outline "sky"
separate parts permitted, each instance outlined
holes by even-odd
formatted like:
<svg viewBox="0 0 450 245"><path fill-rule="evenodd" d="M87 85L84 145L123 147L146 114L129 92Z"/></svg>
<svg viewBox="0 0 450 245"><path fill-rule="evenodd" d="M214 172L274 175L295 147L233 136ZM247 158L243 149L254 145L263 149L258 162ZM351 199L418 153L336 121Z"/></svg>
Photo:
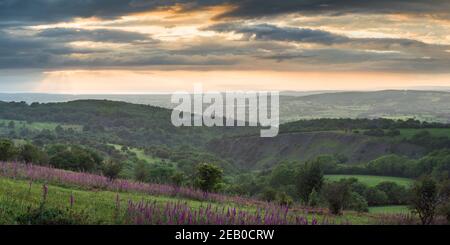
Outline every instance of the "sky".
<svg viewBox="0 0 450 245"><path fill-rule="evenodd" d="M204 90L302 90L371 90L450 86L450 0L215 0L0 0L0 92L87 93L143 93L193 90L193 84L202 83Z"/></svg>

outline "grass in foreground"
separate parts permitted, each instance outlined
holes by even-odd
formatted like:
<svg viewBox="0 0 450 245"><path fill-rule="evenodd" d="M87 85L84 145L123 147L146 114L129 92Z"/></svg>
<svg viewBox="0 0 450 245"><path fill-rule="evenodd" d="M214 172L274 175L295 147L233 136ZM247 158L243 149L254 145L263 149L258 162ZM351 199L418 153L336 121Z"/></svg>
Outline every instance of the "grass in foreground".
<svg viewBox="0 0 450 245"><path fill-rule="evenodd" d="M342 217L329 217L324 214L308 214L294 209L287 211L287 219L284 215L285 207L271 206L262 209L252 205L242 205L207 202L175 197L155 196L142 193L136 193L104 191L91 191L53 185L45 185L47 189L44 195L44 185L40 182L36 182L0 177L0 224L17 224L20 216L29 216L30 210L38 210L44 199L46 210L62 210L68 213L74 214L81 219L83 224L242 224L290 224L339 224L343 223L360 224L370 223L370 217L362 214L350 213Z"/></svg>
<svg viewBox="0 0 450 245"><path fill-rule="evenodd" d="M46 207L53 211L48 214L58 214L60 210L67 210L70 206L70 212L76 214L85 214L88 218L82 218L83 223L94 224L266 224L309 224L313 223L322 224L372 224L378 216L373 214L350 212L345 212L343 216L336 217L328 215L327 209L306 207L295 205L288 208L275 204L247 198L211 193L207 195L194 189L186 188L175 188L171 186L141 183L124 180L109 181L105 177L84 173L73 172L38 166L13 163L0 163L0 223L13 225L19 215L30 217L29 212L37 209L44 199ZM45 199L42 194L44 189L48 190Z"/></svg>

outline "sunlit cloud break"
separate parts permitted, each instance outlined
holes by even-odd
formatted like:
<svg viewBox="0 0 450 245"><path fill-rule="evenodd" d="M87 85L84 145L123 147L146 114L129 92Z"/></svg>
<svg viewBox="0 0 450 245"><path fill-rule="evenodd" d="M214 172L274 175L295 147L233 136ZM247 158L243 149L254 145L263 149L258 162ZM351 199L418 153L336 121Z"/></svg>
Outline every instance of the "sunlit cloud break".
<svg viewBox="0 0 450 245"><path fill-rule="evenodd" d="M74 92L127 92L175 90L178 85L188 87L197 81L219 89L235 88L236 82L202 73L226 74L233 71L236 77L246 77L241 82L276 90L278 86L289 89L327 89L341 85L345 88L363 89L388 88L381 80L376 86L366 78L378 74L389 77L391 86L401 87L431 85L435 86L448 85L450 66L450 16L446 10L450 8L448 1L413 0L351 1L317 0L312 1L292 0L279 1L255 0L168 1L146 0L113 1L99 0L90 1L0 0L0 74L1 88L12 91ZM106 77L112 80L130 81L144 73L160 74L137 80L127 89L112 81L110 88L93 82L106 73L97 71L112 71ZM323 83L314 87L309 85L321 79L308 80L311 73L323 73ZM91 80L91 90L77 77L80 73ZM24 80L37 84L28 87L11 85ZM23 75L23 70L32 70L35 76ZM258 81L265 73L272 81ZM1 75L5 72L17 74L14 78ZM340 77L333 82L328 78L336 74ZM292 74L297 74L297 83L291 81ZM63 79L55 74L65 74ZM166 81L174 86L165 86ZM410 83L404 82L411 77Z"/></svg>

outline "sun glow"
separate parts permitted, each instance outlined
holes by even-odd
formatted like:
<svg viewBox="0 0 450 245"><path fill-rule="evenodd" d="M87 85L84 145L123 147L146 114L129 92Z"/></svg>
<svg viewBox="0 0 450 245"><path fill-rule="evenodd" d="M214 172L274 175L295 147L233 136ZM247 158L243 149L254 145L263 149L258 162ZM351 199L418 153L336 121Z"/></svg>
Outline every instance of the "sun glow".
<svg viewBox="0 0 450 245"><path fill-rule="evenodd" d="M32 92L68 93L75 94L147 93L183 91L191 91L196 83L201 83L205 91L235 91L242 90L246 91L265 90L269 91L298 90L304 91L321 90L366 90L397 89L407 86L448 86L450 75L441 75L438 79L423 75L394 74L384 73L357 73L335 72L322 73L316 72L285 72L263 71L191 71L179 70L173 71L151 70L66 70L45 72L43 77Z"/></svg>

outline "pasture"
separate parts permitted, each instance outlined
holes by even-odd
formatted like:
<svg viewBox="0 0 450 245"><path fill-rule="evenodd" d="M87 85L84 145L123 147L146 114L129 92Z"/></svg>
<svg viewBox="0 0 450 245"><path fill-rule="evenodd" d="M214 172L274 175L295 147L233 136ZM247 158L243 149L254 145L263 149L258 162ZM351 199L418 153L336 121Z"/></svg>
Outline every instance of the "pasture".
<svg viewBox="0 0 450 245"><path fill-rule="evenodd" d="M325 179L328 181L338 181L341 179L355 178L359 180L358 181L371 187L373 187L382 182L388 181L397 183L399 185L404 186L406 187L411 185L413 181L412 179L396 177L385 176L363 175L325 175Z"/></svg>

